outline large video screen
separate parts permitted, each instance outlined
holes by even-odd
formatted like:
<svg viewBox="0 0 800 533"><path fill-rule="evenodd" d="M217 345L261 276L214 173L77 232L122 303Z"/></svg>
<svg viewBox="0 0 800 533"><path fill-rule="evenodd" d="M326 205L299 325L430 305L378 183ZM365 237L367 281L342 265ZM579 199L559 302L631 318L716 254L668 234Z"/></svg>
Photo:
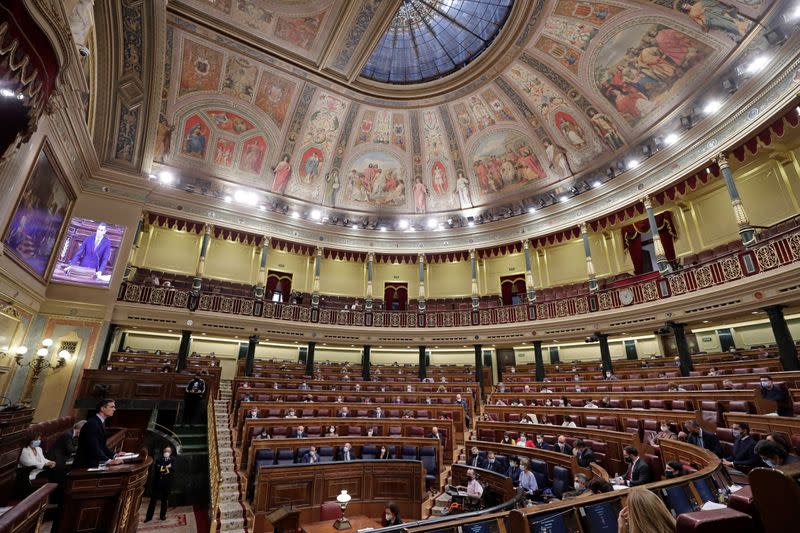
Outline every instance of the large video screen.
<svg viewBox="0 0 800 533"><path fill-rule="evenodd" d="M78 284L104 288L108 287L114 271L115 265L125 230L125 226L110 224L85 218L73 217L70 221L62 243L58 251L56 262L51 278L55 282Z"/></svg>

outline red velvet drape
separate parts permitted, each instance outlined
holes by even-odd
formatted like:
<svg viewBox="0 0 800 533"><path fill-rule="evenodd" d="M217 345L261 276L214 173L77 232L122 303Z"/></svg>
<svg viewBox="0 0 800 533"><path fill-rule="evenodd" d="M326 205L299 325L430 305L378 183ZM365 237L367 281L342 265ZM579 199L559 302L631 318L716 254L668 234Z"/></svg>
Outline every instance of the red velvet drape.
<svg viewBox="0 0 800 533"><path fill-rule="evenodd" d="M396 301L398 303L397 310L407 310L408 294L407 284L398 284L396 283L391 285L385 285L384 294L384 303L385 309L390 311L395 309L393 305Z"/></svg>
<svg viewBox="0 0 800 533"><path fill-rule="evenodd" d="M266 286L267 294L273 294L280 283L280 289L283 296L283 301L287 301L292 289L292 274L269 271L268 274Z"/></svg>
<svg viewBox="0 0 800 533"><path fill-rule="evenodd" d="M513 305L513 295L516 293L522 295L526 294L526 286L524 277L517 275L505 276L500 278L501 288L501 296L504 305Z"/></svg>
<svg viewBox="0 0 800 533"><path fill-rule="evenodd" d="M396 298L399 303L399 310L403 311L407 310L408 298L408 291L406 287L399 287L396 292Z"/></svg>
<svg viewBox="0 0 800 533"><path fill-rule="evenodd" d="M643 273L641 268L642 258L642 236L650 236L650 228L649 221L647 218L621 228L624 247L628 249L635 269L634 273L638 275ZM665 254L668 260L673 261L675 257L674 240L677 236L671 215L669 211L659 214L655 216L656 225L658 229L658 233L664 249Z"/></svg>

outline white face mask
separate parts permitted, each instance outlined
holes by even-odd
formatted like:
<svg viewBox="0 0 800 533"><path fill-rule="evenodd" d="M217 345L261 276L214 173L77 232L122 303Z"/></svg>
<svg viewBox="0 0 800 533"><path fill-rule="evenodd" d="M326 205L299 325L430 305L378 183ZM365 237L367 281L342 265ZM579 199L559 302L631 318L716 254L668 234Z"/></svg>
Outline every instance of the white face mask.
<svg viewBox="0 0 800 533"><path fill-rule="evenodd" d="M169 458L171 454L170 452L164 452L163 455L164 458Z"/></svg>
<svg viewBox="0 0 800 533"><path fill-rule="evenodd" d="M392 520L392 515L387 513L386 515L385 513L385 518L387 522L391 522Z"/></svg>

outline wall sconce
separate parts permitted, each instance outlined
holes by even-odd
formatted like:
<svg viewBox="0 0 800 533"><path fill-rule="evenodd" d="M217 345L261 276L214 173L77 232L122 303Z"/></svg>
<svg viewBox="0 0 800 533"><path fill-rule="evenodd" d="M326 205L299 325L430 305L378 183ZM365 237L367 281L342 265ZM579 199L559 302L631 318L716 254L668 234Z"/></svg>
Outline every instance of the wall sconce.
<svg viewBox="0 0 800 533"><path fill-rule="evenodd" d="M337 496L336 500L340 505L342 513L341 517L337 519L333 526L336 530L350 529L351 525L349 521L345 516L345 511L347 506L351 499L351 497L346 490L342 490L340 494Z"/></svg>
<svg viewBox="0 0 800 533"><path fill-rule="evenodd" d="M61 350L58 355L58 360L55 364L51 364L47 358L50 348L53 344L52 339L47 338L42 341L41 346L36 352L36 357L25 363L22 362L24 356L27 352L27 347L21 346L16 349L15 362L20 367L27 367L32 368L34 380L44 371L48 369L56 369L65 366L67 361L71 354L66 350Z"/></svg>

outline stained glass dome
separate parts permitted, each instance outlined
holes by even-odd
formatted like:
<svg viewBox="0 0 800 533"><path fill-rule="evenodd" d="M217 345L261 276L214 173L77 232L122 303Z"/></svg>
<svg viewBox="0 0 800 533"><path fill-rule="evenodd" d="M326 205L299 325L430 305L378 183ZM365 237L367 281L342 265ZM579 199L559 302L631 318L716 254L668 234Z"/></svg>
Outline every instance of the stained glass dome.
<svg viewBox="0 0 800 533"><path fill-rule="evenodd" d="M404 0L386 32L375 48L362 71L362 76L375 81L397 84L420 83L445 76L463 67L480 55L491 43L498 34L507 18L514 0Z"/></svg>

